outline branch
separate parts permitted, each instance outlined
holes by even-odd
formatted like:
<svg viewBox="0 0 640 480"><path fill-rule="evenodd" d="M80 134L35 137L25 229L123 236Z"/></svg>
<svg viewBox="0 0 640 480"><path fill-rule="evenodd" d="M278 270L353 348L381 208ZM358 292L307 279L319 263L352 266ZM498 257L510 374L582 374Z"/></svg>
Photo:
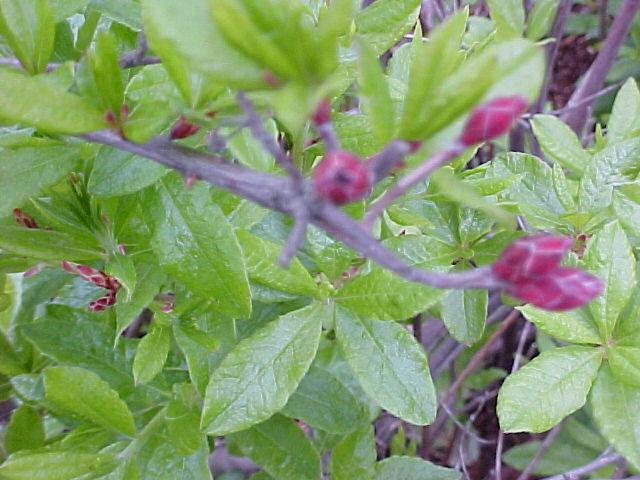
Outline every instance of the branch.
<svg viewBox="0 0 640 480"><path fill-rule="evenodd" d="M562 473L562 474L544 478L543 480L567 480L567 479L590 473L610 464L614 463L622 458L621 456L616 453L612 452L609 449L606 451L593 461L575 469Z"/></svg>
<svg viewBox="0 0 640 480"><path fill-rule="evenodd" d="M426 178L429 174L448 163L454 158L462 153L465 148L462 144L456 142L436 153L430 158L395 183L382 197L372 204L363 219L362 223L364 227L370 229L377 218L384 210L390 204L399 197L403 195L407 190Z"/></svg>
<svg viewBox="0 0 640 480"><path fill-rule="evenodd" d="M567 105L572 106L577 104L587 97L595 93L602 88L608 73L632 25L635 15L640 8L640 0L624 0L619 9L614 21L598 55L570 99ZM578 108L572 109L561 117L579 136L586 123L590 102Z"/></svg>
<svg viewBox="0 0 640 480"><path fill-rule="evenodd" d="M309 181L304 181L302 193L291 178L272 175L254 171L241 166L225 163L218 157L176 145L164 138L155 138L144 144L135 144L123 139L112 131L99 131L82 136L85 140L103 144L148 158L180 172L184 175L195 177L268 208L296 217L299 202L303 202L310 214L309 222L325 230L360 254L405 279L439 288L499 288L504 285L493 277L489 266L465 271L448 273L427 271L410 266L387 249L364 228L333 205L315 195Z"/></svg>

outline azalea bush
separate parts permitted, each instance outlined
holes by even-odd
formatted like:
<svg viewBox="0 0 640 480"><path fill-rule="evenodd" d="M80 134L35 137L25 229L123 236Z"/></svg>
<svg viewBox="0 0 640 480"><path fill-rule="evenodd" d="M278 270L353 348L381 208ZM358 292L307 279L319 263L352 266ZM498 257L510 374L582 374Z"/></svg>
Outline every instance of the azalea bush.
<svg viewBox="0 0 640 480"><path fill-rule="evenodd" d="M640 295L636 257L640 247L640 91L632 76L638 71L638 0L599 2L599 7L563 0L418 1L403 0L0 0L0 480L179 479L334 480L530 478L548 475L632 475L640 470ZM564 33L590 40L596 53L562 108L548 101Z"/></svg>

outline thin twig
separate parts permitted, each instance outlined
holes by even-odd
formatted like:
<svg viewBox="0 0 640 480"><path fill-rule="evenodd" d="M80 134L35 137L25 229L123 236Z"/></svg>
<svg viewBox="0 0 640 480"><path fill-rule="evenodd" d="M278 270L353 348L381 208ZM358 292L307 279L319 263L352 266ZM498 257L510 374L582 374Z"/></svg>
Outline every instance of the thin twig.
<svg viewBox="0 0 640 480"><path fill-rule="evenodd" d="M640 7L640 0L624 0L621 5L599 53L589 69L569 100L567 105L573 105L577 104L587 97L592 95L601 89L617 55L630 29L636 14ZM572 109L562 116L562 120L566 123L580 136L587 120L587 114L591 103L587 103L578 108Z"/></svg>
<svg viewBox="0 0 640 480"><path fill-rule="evenodd" d="M527 480L536 467L559 433L561 429L562 423L554 427L549 431L540 445L534 456L529 463L518 477L517 480Z"/></svg>
<svg viewBox="0 0 640 480"><path fill-rule="evenodd" d="M606 451L593 461L580 467L571 470L558 475L544 478L543 480L566 480L573 479L586 474L590 473L610 464L617 462L622 457L618 454L608 449Z"/></svg>
<svg viewBox="0 0 640 480"><path fill-rule="evenodd" d="M449 146L436 153L431 157L416 168L400 179L380 198L370 206L363 219L362 223L365 228L370 229L374 222L391 203L404 194L407 190L426 178L430 174L439 168L445 165L464 151L465 147L461 143L454 142Z"/></svg>
<svg viewBox="0 0 640 480"><path fill-rule="evenodd" d="M305 237L309 222L309 211L300 201L300 206L297 212L293 216L294 221L292 229L280 253L278 260L278 264L283 268L287 268L300 247Z"/></svg>

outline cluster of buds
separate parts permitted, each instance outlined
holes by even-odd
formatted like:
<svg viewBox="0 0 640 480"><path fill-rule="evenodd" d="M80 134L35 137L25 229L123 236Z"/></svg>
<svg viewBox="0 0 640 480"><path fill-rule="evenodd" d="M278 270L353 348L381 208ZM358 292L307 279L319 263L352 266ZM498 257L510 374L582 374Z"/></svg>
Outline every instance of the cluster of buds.
<svg viewBox="0 0 640 480"><path fill-rule="evenodd" d="M78 275L86 281L90 282L99 287L107 290L107 293L103 296L89 304L89 310L93 312L98 312L103 311L112 306L116 303L116 293L120 285L117 279L91 267L66 261L62 261L61 266L64 270L72 274Z"/></svg>
<svg viewBox="0 0 640 480"><path fill-rule="evenodd" d="M584 305L601 293L603 286L601 280L577 268L560 266L561 260L573 245L573 240L567 237L547 234L538 234L514 240L503 252L491 268L494 276L505 283L505 291L511 296L544 310L559 311L573 309Z"/></svg>

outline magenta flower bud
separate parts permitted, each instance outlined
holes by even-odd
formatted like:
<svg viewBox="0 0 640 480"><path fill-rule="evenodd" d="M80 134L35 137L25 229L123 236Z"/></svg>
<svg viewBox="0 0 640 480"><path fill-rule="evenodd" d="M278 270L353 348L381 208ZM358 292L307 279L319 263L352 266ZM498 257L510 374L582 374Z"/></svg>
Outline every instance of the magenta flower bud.
<svg viewBox="0 0 640 480"><path fill-rule="evenodd" d="M371 187L372 175L366 164L353 154L342 150L338 150L327 153L313 172L313 185L319 196L337 205L348 203L361 199L369 193Z"/></svg>
<svg viewBox="0 0 640 480"><path fill-rule="evenodd" d="M187 138L195 134L200 130L199 126L189 122L184 115L181 115L171 128L170 133L170 140L182 139Z"/></svg>
<svg viewBox="0 0 640 480"><path fill-rule="evenodd" d="M573 242L571 238L564 236L556 236L544 233L517 239L507 246L498 259L492 266L492 272L498 279L509 282L516 282L524 278L529 278L546 274L557 267L566 253L571 249Z"/></svg>
<svg viewBox="0 0 640 480"><path fill-rule="evenodd" d="M560 311L573 309L585 305L602 292L603 284L600 279L579 269L570 267L557 267L545 275L523 280L507 286L506 292L512 296L541 309L553 311Z"/></svg>
<svg viewBox="0 0 640 480"><path fill-rule="evenodd" d="M112 306L116 303L116 296L115 291L109 291L102 297L94 301L90 302L88 309L93 312L98 312L103 311Z"/></svg>
<svg viewBox="0 0 640 480"><path fill-rule="evenodd" d="M330 104L328 99L323 98L319 103L315 111L311 114L311 119L314 125L321 125L330 122Z"/></svg>
<svg viewBox="0 0 640 480"><path fill-rule="evenodd" d="M13 211L14 218L17 225L27 228L32 229L37 229L38 226L35 220L21 210L16 207Z"/></svg>
<svg viewBox="0 0 640 480"><path fill-rule="evenodd" d="M482 104L472 111L460 137L461 143L468 146L484 142L500 136L508 132L513 124L528 108L528 101L523 97L519 95L500 97Z"/></svg>
<svg viewBox="0 0 640 480"><path fill-rule="evenodd" d="M120 284L115 277L110 276L101 271L97 270L85 265L65 261L61 261L61 266L64 270L72 274L79 275L85 280L105 289L115 291L120 287Z"/></svg>

